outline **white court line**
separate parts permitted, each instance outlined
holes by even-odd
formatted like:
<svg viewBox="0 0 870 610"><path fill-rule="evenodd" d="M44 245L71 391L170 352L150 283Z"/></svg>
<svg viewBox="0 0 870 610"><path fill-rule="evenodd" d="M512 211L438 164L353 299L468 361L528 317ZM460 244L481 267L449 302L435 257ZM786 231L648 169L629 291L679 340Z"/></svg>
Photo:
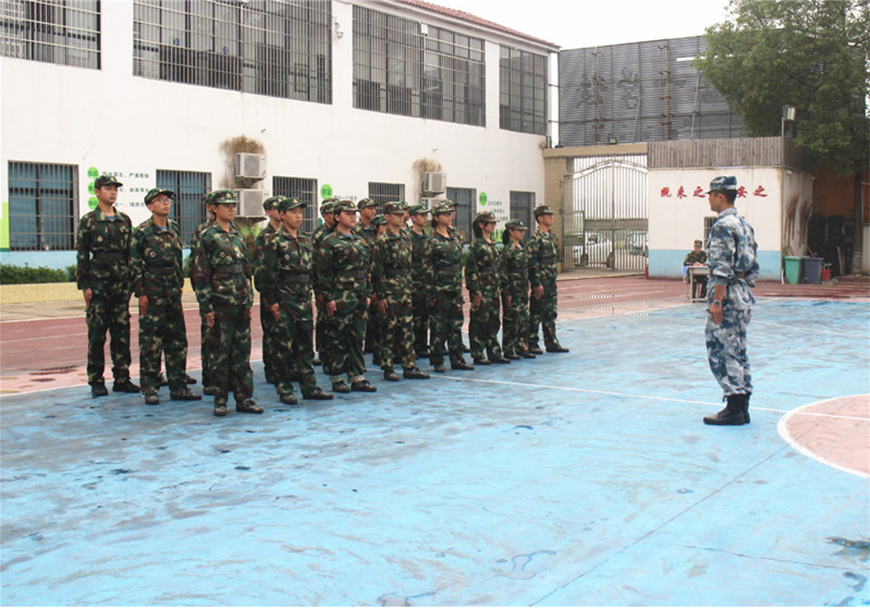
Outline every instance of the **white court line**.
<svg viewBox="0 0 870 610"><path fill-rule="evenodd" d="M448 376L439 375L438 378L455 380L464 382L494 384L508 385L541 389L546 389L580 393L604 395L625 398L636 398L640 399L708 406L721 406L721 402L714 403L699 401L694 401L674 398L614 392L599 390L595 390L519 382ZM837 415L824 413L801 413L805 415L809 415L827 418L863 421L870 421L870 418ZM776 409L756 407L751 407L752 411L758 411L785 414L793 413L793 410ZM835 399L831 398L812 404L817 404Z"/></svg>
<svg viewBox="0 0 870 610"><path fill-rule="evenodd" d="M49 322L54 320L85 319L85 313L84 308L81 314L68 316L45 316L36 318L9 320L0 321L0 325L6 324L28 322ZM195 305L190 307L184 307L182 311L198 311L199 307ZM131 310L130 315L132 317L138 317L138 311Z"/></svg>
<svg viewBox="0 0 870 610"><path fill-rule="evenodd" d="M835 399L827 399L818 402L805 405L788 412L778 421L777 429L779 434L792 448L810 458L820 463L839 470L864 478L870 479L870 474L848 468L824 458L809 449L798 444L797 440L789 432L787 428L787 423L791 417L798 414L803 415L817 415L813 413L804 413L802 410L808 408L829 402ZM865 397L868 395L856 395L845 397L837 397L847 399L852 398ZM865 421L870 421L866 418L850 418Z"/></svg>
<svg viewBox="0 0 870 610"><path fill-rule="evenodd" d="M802 334L806 334L807 328L805 327L781 324L771 322L759 321L754 319L749 323L754 326L765 326L778 327L798 331ZM827 335L834 335L849 338L854 338L854 333L847 333L828 330L817 326L813 328L814 334L821 335L820 339ZM820 333L815 331L821 331Z"/></svg>

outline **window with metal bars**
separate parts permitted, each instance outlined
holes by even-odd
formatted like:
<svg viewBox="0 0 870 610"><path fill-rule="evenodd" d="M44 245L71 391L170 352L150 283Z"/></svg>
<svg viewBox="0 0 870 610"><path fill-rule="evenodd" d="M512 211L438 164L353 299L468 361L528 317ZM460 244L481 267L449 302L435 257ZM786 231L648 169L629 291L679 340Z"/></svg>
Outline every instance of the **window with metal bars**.
<svg viewBox="0 0 870 610"><path fill-rule="evenodd" d="M317 183L315 179L273 176L273 184L272 191L273 195L294 198L306 204L303 210L303 221L300 231L306 234L311 234L318 225L319 209L317 198Z"/></svg>
<svg viewBox="0 0 870 610"><path fill-rule="evenodd" d="M456 205L456 215L454 221L454 226L462 235L464 243L468 244L473 241L472 219L475 208L476 189L447 187L446 197Z"/></svg>
<svg viewBox="0 0 870 610"><path fill-rule="evenodd" d="M510 218L522 221L530 229L533 225L533 212L535 205L535 192L526 192L510 191Z"/></svg>
<svg viewBox="0 0 870 610"><path fill-rule="evenodd" d="M332 103L331 72L331 2L318 0L134 0L134 75L150 78L321 103Z"/></svg>
<svg viewBox="0 0 870 610"><path fill-rule="evenodd" d="M100 69L100 0L3 0L0 4L0 56L97 69Z"/></svg>
<svg viewBox="0 0 870 610"><path fill-rule="evenodd" d="M377 210L379 214L383 214L387 203L404 200L405 185L401 184L381 183L374 183L370 182L368 186L368 197L377 203Z"/></svg>
<svg viewBox="0 0 870 610"><path fill-rule="evenodd" d="M354 5L353 39L354 49L354 108L480 126L485 126L485 60L484 41L435 26L423 26L418 22Z"/></svg>
<svg viewBox="0 0 870 610"><path fill-rule="evenodd" d="M77 201L77 166L10 161L8 165L9 199L9 244L11 250L74 250Z"/></svg>
<svg viewBox="0 0 870 610"><path fill-rule="evenodd" d="M211 173L168 170L157 170L156 177L156 187L170 190L175 193L169 217L179 224L182 243L187 246L195 229L206 220L207 216L204 201L204 196L211 191Z"/></svg>
<svg viewBox="0 0 870 610"><path fill-rule="evenodd" d="M547 110L548 58L502 45L500 52L500 128L508 130L534 134L545 135L547 127Z"/></svg>

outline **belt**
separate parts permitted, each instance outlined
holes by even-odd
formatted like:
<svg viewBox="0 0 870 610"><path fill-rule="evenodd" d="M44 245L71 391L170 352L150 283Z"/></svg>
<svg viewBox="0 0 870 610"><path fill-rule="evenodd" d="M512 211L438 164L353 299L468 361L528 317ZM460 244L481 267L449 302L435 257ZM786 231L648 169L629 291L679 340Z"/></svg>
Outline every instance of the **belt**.
<svg viewBox="0 0 870 610"><path fill-rule="evenodd" d="M295 274L291 272L281 272L280 277L281 281L286 283L295 284L308 284L310 280L310 274Z"/></svg>
<svg viewBox="0 0 870 610"><path fill-rule="evenodd" d="M244 273L244 265L239 263L240 264L224 265L219 265L215 266L213 270L215 274L240 274Z"/></svg>
<svg viewBox="0 0 870 610"><path fill-rule="evenodd" d="M343 278L364 279L368 277L368 271L364 270L352 270L350 271L345 271L340 273L339 276Z"/></svg>
<svg viewBox="0 0 870 610"><path fill-rule="evenodd" d="M410 275L412 269L406 268L393 268L385 270L385 276L388 278L393 278L406 277Z"/></svg>
<svg viewBox="0 0 870 610"><path fill-rule="evenodd" d="M734 272L735 279L745 279L746 275L745 271L738 272Z"/></svg>
<svg viewBox="0 0 870 610"><path fill-rule="evenodd" d="M543 258L539 259L540 262L544 264L552 264L556 262L557 261L556 257L549 257L547 258Z"/></svg>
<svg viewBox="0 0 870 610"><path fill-rule="evenodd" d="M174 274L178 269L174 266L147 266L147 272L156 275L170 275Z"/></svg>
<svg viewBox="0 0 870 610"><path fill-rule="evenodd" d="M94 252L93 255L93 260L98 261L120 261L124 260L125 256L118 252Z"/></svg>
<svg viewBox="0 0 870 610"><path fill-rule="evenodd" d="M437 271L442 272L454 272L458 271L461 267L461 265L459 264L453 264L455 265L451 265L443 267L438 268Z"/></svg>

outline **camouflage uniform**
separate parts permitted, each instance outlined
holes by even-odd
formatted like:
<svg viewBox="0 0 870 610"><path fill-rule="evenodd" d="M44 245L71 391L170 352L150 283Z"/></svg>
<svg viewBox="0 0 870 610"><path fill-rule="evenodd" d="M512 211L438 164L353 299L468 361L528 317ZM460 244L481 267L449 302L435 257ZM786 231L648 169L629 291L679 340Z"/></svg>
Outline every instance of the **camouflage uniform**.
<svg viewBox="0 0 870 610"><path fill-rule="evenodd" d="M280 317L276 322L270 310L268 314L275 326L276 391L283 398L294 393L290 377L298 377L303 397L308 397L322 391L317 387L314 370L313 329L311 282L314 258L314 250L309 238L302 235L294 237L282 227L265 240L259 279L261 294L268 303L280 305ZM303 205L294 199L285 199L278 204L281 212Z"/></svg>
<svg viewBox="0 0 870 610"><path fill-rule="evenodd" d="M209 345L213 386L216 390L215 406L226 404L229 390L233 391L237 404L237 410L253 393L253 382L250 361L251 344L250 315L253 298L250 280L252 273L245 238L234 224L227 232L216 222L202 234L194 258L195 266L191 269L192 280L202 316L214 312L214 325L209 329L205 340ZM227 193L225 201L232 198L232 191L217 191L208 195L212 203L217 194Z"/></svg>
<svg viewBox="0 0 870 610"><path fill-rule="evenodd" d="M208 327L204 316L201 316L201 323L200 327L201 335L201 340L200 349L202 365L202 384L204 388L214 387L210 366L210 355L209 344L206 339L208 334L209 327ZM196 267L195 256L199 241L206 230L210 228L214 222L213 218L197 226L191 237L190 245L189 269L192 278L192 270Z"/></svg>
<svg viewBox="0 0 870 610"><path fill-rule="evenodd" d="M686 255L683 264L683 276L687 274L686 268L697 264L706 265L707 257L707 253L704 251L696 252L693 250ZM700 292L699 297L702 298L706 296L706 285L697 279L693 278L692 282L691 293L693 297ZM701 240L696 240L696 245L701 246Z"/></svg>
<svg viewBox="0 0 870 610"><path fill-rule="evenodd" d="M372 353L374 362L379 362L379 345L380 333L378 329L382 322L379 310L377 304L373 299L369 306L364 345L366 353ZM363 239L369 247L371 251L377 238L378 227L375 223L377 217L372 218L369 225L364 225L361 220L353 227L353 232ZM357 202L357 208L360 212L366 208L374 207L378 204L369 198L364 198Z"/></svg>
<svg viewBox="0 0 870 610"><path fill-rule="evenodd" d="M424 354L428 351L429 317L429 296L426 283L425 261L427 256L426 251L429 237L427 233L418 234L409 228L407 232L411 240L413 248L413 257L411 277L413 290L412 295L413 325L416 355ZM411 206L411 214L419 214L425 212L425 205Z"/></svg>
<svg viewBox="0 0 870 610"><path fill-rule="evenodd" d="M315 270L324 305L334 300L337 308L331 317L324 316L324 347L321 351L324 371L334 379L346 373L352 379L364 376L365 368L363 346L367 317L368 297L371 293L369 267L370 251L365 241L353 232L346 235L336 229L322 240L315 254ZM352 204L342 202L337 205L337 213L345 204L355 211Z"/></svg>
<svg viewBox="0 0 870 610"><path fill-rule="evenodd" d="M479 236L470 246L465 267L465 279L471 302L469 333L472 358L477 362L483 362L487 353L490 360L497 361L504 360L498 340L498 334L500 327L500 310L499 305L500 283L500 254L495 242L489 242ZM495 221L495 216L490 212L479 214L474 223ZM475 295L481 295L480 305L475 305L474 300Z"/></svg>
<svg viewBox="0 0 870 610"><path fill-rule="evenodd" d="M449 354L451 365L456 366L464 363L462 338L463 310L462 275L461 259L462 255L462 243L457 232L451 232L449 237L444 237L435 230L429 234L427 250L426 279L430 300L430 364L436 366L443 365L445 354ZM433 214L439 213L445 206L440 206L433 210Z"/></svg>
<svg viewBox="0 0 870 610"><path fill-rule="evenodd" d="M315 343L316 351L322 356L325 339L323 335L323 331L326 326L326 315L323 301L321 296L322 290L315 267L312 285L315 295L316 309ZM315 255L319 248L320 243L334 230L324 222L313 231L310 238ZM324 200L321 206L321 211L325 213L331 213L334 206L338 201L332 198Z"/></svg>
<svg viewBox="0 0 870 610"><path fill-rule="evenodd" d="M261 285L261 278L263 249L267 240L277 232L275 228L270 223L261 229L254 241L252 252L252 257L255 286L260 293L260 322L263 333L262 346L262 356L266 381L274 384L278 377L277 364L278 359L277 352L277 326L269 308L271 303L263 297ZM274 196L265 200L263 204L264 212L277 207L279 201L284 198L278 196Z"/></svg>
<svg viewBox="0 0 870 610"><path fill-rule="evenodd" d="M186 389L186 370L188 345L181 297L183 285L182 260L182 249L178 225L171 220L167 220L167 229L160 228L150 219L139 225L133 233L131 249L131 264L135 297L148 296L147 314L139 319L140 379L143 396L156 395L160 386L161 353L165 356L167 376L171 392L180 393Z"/></svg>
<svg viewBox="0 0 870 610"><path fill-rule="evenodd" d="M562 349L556 336L557 300L557 276L558 244L551 233L537 229L526 242L529 259L529 276L532 289L538 286L543 286L543 296L538 300L531 294L530 303L529 349L538 349L539 341L538 328L542 327L545 344L548 350Z"/></svg>
<svg viewBox="0 0 870 610"><path fill-rule="evenodd" d="M92 385L104 383L105 354L104 349L107 331L111 335L110 348L115 384L129 380L130 354L130 318L129 314L130 282L129 258L132 233L132 223L129 217L116 209L114 218L108 217L98 208L83 216L78 226L76 236L77 258L76 282L79 290L91 289L92 297L86 315L88 330L88 363L87 367L88 383Z"/></svg>
<svg viewBox="0 0 870 610"><path fill-rule="evenodd" d="M528 356L529 300L529 259L528 252L522 244L515 245L513 241L508 240L502 253L501 264L501 283L503 307L503 337L502 344L505 355L523 354ZM506 231L512 228L525 228L522 222L512 220L506 224ZM511 303L506 303L509 296Z"/></svg>

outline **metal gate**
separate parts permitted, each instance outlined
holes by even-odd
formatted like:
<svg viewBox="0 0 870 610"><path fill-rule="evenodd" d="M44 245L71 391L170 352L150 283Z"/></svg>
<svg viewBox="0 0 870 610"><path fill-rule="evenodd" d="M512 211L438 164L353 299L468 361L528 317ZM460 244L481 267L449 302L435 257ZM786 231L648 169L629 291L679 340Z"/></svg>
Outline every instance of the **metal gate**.
<svg viewBox="0 0 870 610"><path fill-rule="evenodd" d="M620 156L574 158L574 172L563 176L563 269L598 267L614 270L644 270L648 260L647 155L622 155Z"/></svg>

